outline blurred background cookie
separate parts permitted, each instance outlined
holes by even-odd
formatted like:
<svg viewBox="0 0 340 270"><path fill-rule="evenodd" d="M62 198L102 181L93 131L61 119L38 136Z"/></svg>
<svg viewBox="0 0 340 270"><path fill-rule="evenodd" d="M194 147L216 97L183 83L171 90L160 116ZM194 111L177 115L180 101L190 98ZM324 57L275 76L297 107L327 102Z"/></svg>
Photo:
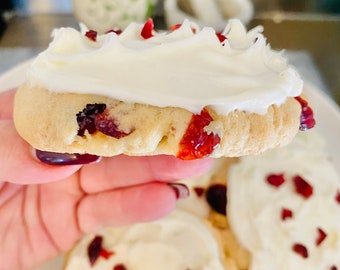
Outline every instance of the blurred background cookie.
<svg viewBox="0 0 340 270"><path fill-rule="evenodd" d="M196 23L201 27L206 26L212 26L218 31L222 31L228 19L233 18L238 18L245 24L249 22L253 15L254 10L253 3L249 0L173 0L164 0L164 13L166 22L169 27L176 24L181 23L184 19L188 19Z"/></svg>
<svg viewBox="0 0 340 270"><path fill-rule="evenodd" d="M98 1L84 0L73 0L73 9L75 17L79 22L85 24L90 29L102 33L114 28L123 29L131 22L143 22L152 15L155 6L158 0L102 0Z"/></svg>

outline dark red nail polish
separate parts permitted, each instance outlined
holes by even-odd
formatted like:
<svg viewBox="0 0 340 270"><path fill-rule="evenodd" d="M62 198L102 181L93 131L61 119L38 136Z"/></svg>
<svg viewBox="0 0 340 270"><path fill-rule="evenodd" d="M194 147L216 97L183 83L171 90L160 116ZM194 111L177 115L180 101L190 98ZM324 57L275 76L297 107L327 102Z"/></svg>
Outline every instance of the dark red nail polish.
<svg viewBox="0 0 340 270"><path fill-rule="evenodd" d="M182 199L187 198L190 194L190 192L188 188L185 184L179 183L170 183L168 184L175 192L177 200L178 199Z"/></svg>
<svg viewBox="0 0 340 270"><path fill-rule="evenodd" d="M35 154L38 160L39 160L44 163L51 165L80 165L85 164L94 163L99 161L101 157L95 155L85 154L79 154L75 153L73 154L63 153L59 153L43 151L35 149Z"/></svg>

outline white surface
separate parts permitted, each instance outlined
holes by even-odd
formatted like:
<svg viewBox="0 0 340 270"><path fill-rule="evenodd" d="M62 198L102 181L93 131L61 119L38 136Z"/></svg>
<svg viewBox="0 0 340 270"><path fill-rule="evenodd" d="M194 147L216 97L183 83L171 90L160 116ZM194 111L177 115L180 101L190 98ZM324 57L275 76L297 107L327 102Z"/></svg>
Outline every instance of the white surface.
<svg viewBox="0 0 340 270"><path fill-rule="evenodd" d="M316 128L320 134L324 137L327 143L326 145L330 160L332 161L339 176L340 174L340 110L336 103L327 96L323 91L311 84L305 81L305 92L314 111L317 123ZM25 80L26 72L31 60L22 63L0 76L0 92L1 92L19 85ZM36 270L61 270L62 264L62 257L59 257Z"/></svg>

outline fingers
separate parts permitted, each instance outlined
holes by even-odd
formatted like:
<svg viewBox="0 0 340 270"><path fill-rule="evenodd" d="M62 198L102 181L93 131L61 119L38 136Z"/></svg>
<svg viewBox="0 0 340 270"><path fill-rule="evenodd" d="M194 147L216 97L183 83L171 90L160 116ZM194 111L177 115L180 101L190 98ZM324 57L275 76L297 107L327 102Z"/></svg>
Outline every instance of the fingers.
<svg viewBox="0 0 340 270"><path fill-rule="evenodd" d="M14 97L16 89L14 89L1 93L0 94L0 120L5 120L12 119L13 113L13 107Z"/></svg>
<svg viewBox="0 0 340 270"><path fill-rule="evenodd" d="M199 175L208 170L212 163L212 159L207 159L184 161L171 156L162 155L158 156L142 157L130 157L122 155L110 158L104 158L100 163L84 166L81 171L81 185L84 190L89 193L93 193L115 188L137 185L153 181L157 181L168 182L195 176Z"/></svg>
<svg viewBox="0 0 340 270"><path fill-rule="evenodd" d="M128 188L124 188L106 192L86 196L80 203L78 207L78 223L80 228L83 233L89 233L105 226L119 226L132 224L138 222L144 222L154 220L162 217L170 212L175 207L176 197L176 193L171 187L164 183L151 183Z"/></svg>
<svg viewBox="0 0 340 270"><path fill-rule="evenodd" d="M38 160L33 157L30 146L18 135L11 120L0 120L0 181L5 182L10 182L19 184L23 184L46 183L62 179L70 175L79 169L81 166L51 166L38 161Z"/></svg>

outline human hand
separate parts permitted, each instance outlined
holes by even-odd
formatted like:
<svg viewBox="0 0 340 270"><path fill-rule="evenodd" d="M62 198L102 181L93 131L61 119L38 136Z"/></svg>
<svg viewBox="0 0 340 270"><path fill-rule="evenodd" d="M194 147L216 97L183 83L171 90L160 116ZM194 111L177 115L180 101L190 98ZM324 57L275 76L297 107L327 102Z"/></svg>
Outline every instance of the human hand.
<svg viewBox="0 0 340 270"><path fill-rule="evenodd" d="M212 161L208 159L193 161L182 161L170 156L138 157L129 157L122 155L110 158L104 158L99 162L85 165L57 166L48 165L39 161L31 155L30 146L16 133L12 119L13 98L14 90L0 94L0 245L0 253L1 269L34 269L37 265L61 252L70 249L81 236L104 226L119 226L156 219L165 215L174 208L176 199L187 192L186 187L181 185L169 185L168 183L175 180L194 176L202 173L210 167Z"/></svg>

